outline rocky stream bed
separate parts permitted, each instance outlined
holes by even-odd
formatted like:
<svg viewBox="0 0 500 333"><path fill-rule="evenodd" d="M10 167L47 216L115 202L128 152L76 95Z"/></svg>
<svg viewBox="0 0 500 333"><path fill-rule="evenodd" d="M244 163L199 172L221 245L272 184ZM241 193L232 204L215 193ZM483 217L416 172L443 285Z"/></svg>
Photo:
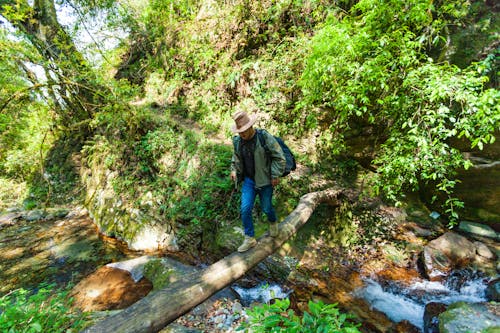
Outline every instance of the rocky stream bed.
<svg viewBox="0 0 500 333"><path fill-rule="evenodd" d="M330 212L325 210L277 253L265 260L243 278L197 307L161 332L234 332L246 318L246 310L255 304L271 302L273 298L289 297L296 312L307 311L307 303L310 299L339 304L340 308L357 316L362 332L496 332L500 331L499 281L497 272L500 249L497 231L484 225L464 222L452 232L430 218L422 218L422 212L408 215L397 209L380 205L374 211L384 223L378 233L371 236L369 242L359 242L355 245L338 246L339 239L327 234L316 234L319 221L328 220ZM126 307L149 293L174 281L180 276L201 268L179 253L145 253L129 250L120 242L100 236L86 210L80 208L25 211L11 210L0 215L0 267L2 282L0 289L2 294L19 287L34 288L43 280L62 284L73 283L74 307L93 312L95 320ZM368 228L361 223L358 228Z"/></svg>

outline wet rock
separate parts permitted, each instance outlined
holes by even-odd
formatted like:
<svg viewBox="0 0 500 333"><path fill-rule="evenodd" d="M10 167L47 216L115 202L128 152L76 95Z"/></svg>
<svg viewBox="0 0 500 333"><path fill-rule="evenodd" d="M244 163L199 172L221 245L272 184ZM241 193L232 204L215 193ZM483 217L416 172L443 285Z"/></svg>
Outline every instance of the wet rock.
<svg viewBox="0 0 500 333"><path fill-rule="evenodd" d="M485 292L487 299L491 301L500 302L500 278L496 279L489 282L487 288Z"/></svg>
<svg viewBox="0 0 500 333"><path fill-rule="evenodd" d="M488 225L473 222L463 221L459 223L459 229L463 232L478 236L486 237L491 238L496 240L500 240L500 235Z"/></svg>
<svg viewBox="0 0 500 333"><path fill-rule="evenodd" d="M146 279L142 279L136 284L132 278L131 274L127 271L104 266L83 280L74 287L71 294L75 298L74 306L83 311L97 311L121 309L125 308L129 306L145 296L152 290L152 284Z"/></svg>
<svg viewBox="0 0 500 333"><path fill-rule="evenodd" d="M123 270L128 271L135 282L137 282L143 278L144 274L144 268L148 262L154 258L150 256L142 256L140 257L124 261L117 262L108 264L105 266L109 267Z"/></svg>
<svg viewBox="0 0 500 333"><path fill-rule="evenodd" d="M386 286L396 281L401 285L409 286L416 280L420 279L418 272L414 269L410 269L402 267L392 267L381 270L377 274L379 283L384 286Z"/></svg>
<svg viewBox="0 0 500 333"><path fill-rule="evenodd" d="M440 237L430 242L424 247L423 256L423 263L426 275L428 276L431 281L441 281L455 268L463 267L470 263L474 259L476 251L475 245L464 237L452 232L448 232Z"/></svg>
<svg viewBox="0 0 500 333"><path fill-rule="evenodd" d="M407 320L403 320L395 325L393 332L396 333L420 333L420 329L415 326L408 321Z"/></svg>
<svg viewBox="0 0 500 333"><path fill-rule="evenodd" d="M445 311L447 307L445 304L441 303L433 302L429 302L431 303L426 304L425 308L423 321L424 321L423 325L424 333L439 333L439 321L438 316Z"/></svg>
<svg viewBox="0 0 500 333"><path fill-rule="evenodd" d="M24 215L24 219L29 222L38 221L44 218L45 216L45 212L42 210L33 210L29 211Z"/></svg>
<svg viewBox="0 0 500 333"><path fill-rule="evenodd" d="M21 213L17 212L11 212L9 213L0 215L0 227L9 225L13 225L22 215Z"/></svg>
<svg viewBox="0 0 500 333"><path fill-rule="evenodd" d="M292 271L288 281L289 285L294 291L290 297L292 309L300 311L308 311L307 304L309 300L321 300L325 303L337 303L341 309L349 309L349 312L355 315L362 324L361 328L363 332L389 332L393 327L393 322L383 313L375 309L364 299L353 292L356 290L363 287L364 283L359 274L347 268L340 267L333 272L326 273L315 270L305 270L305 265L300 272L296 271Z"/></svg>
<svg viewBox="0 0 500 333"><path fill-rule="evenodd" d="M497 257L496 256L484 243L476 241L475 243L474 241L474 245L476 248L476 252L478 255L487 259L494 259Z"/></svg>
<svg viewBox="0 0 500 333"><path fill-rule="evenodd" d="M498 315L500 310L500 305L496 304L478 303L470 304L463 302L460 302L450 305L447 310L439 315L439 333L455 333L478 332L482 332L488 329L495 329L496 332L500 327L500 316Z"/></svg>
<svg viewBox="0 0 500 333"><path fill-rule="evenodd" d="M435 233L433 230L428 229L421 226L416 223L413 223L409 222L411 223L407 223L403 226L408 230L409 230L413 231L415 235L419 237L428 238L432 237Z"/></svg>

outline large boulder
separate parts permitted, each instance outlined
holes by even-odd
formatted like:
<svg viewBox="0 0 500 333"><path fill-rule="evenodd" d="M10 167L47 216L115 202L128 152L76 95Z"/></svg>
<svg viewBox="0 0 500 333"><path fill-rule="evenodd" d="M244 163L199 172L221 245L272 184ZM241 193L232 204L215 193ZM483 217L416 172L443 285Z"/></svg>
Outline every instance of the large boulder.
<svg viewBox="0 0 500 333"><path fill-rule="evenodd" d="M453 232L447 232L438 238L430 242L424 247L423 254L423 263L426 274L431 281L443 281L453 269L467 266L475 257L476 253L476 249L475 245L464 237Z"/></svg>
<svg viewBox="0 0 500 333"><path fill-rule="evenodd" d="M459 302L451 305L444 312L439 315L439 333L460 333L499 332L500 330L500 305L495 303L478 303L470 304L463 302Z"/></svg>
<svg viewBox="0 0 500 333"><path fill-rule="evenodd" d="M140 199L136 201L130 200L115 192L113 185L116 180L120 177L118 172L107 169L96 159L88 162L87 168L82 168L81 178L86 187L85 205L91 217L101 233L107 236L116 238L126 243L129 249L137 251L150 251L165 250L174 252L179 250L173 227L165 222L164 216L159 216L155 201L151 192L144 193Z"/></svg>
<svg viewBox="0 0 500 333"><path fill-rule="evenodd" d="M73 289L71 294L74 299L74 306L83 311L98 311L122 309L129 306L145 296L152 290L152 284L146 279L142 279L136 283L129 272L124 270L104 266L77 284Z"/></svg>
<svg viewBox="0 0 500 333"><path fill-rule="evenodd" d="M154 290L158 290L163 288L187 275L196 271L197 269L193 266L186 265L182 263L172 259L164 257L151 260L145 265L144 270L144 274L153 284Z"/></svg>

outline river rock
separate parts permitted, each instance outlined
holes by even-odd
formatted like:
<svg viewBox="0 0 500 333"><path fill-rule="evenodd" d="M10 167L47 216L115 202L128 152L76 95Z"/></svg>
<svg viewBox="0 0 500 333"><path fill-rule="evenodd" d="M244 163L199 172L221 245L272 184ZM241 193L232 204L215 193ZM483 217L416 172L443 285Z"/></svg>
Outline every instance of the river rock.
<svg viewBox="0 0 500 333"><path fill-rule="evenodd" d="M500 234L498 233L489 226L488 225L472 222L466 221L462 221L459 225L459 230L463 232L478 236L486 237L491 238L496 240L500 240Z"/></svg>
<svg viewBox="0 0 500 333"><path fill-rule="evenodd" d="M395 333L420 333L420 329L415 326L408 321L407 320L403 320L403 321L397 323L394 328L393 331Z"/></svg>
<svg viewBox="0 0 500 333"><path fill-rule="evenodd" d="M429 302L431 303L426 304L424 312L423 325L424 333L439 333L439 321L438 316L446 310L447 306L442 303L433 302Z"/></svg>
<svg viewBox="0 0 500 333"><path fill-rule="evenodd" d="M71 295L74 299L74 306L83 311L97 311L123 309L129 306L145 296L152 290L152 284L146 279L142 279L137 283L134 282L130 273L124 270L104 266L99 269L76 285L72 290Z"/></svg>
<svg viewBox="0 0 500 333"><path fill-rule="evenodd" d="M144 276L144 267L149 261L155 258L151 256L143 256L125 261L116 262L105 265L108 267L124 270L129 272L132 278L136 283L140 281Z"/></svg>
<svg viewBox="0 0 500 333"><path fill-rule="evenodd" d="M464 237L453 232L448 232L438 238L430 242L424 247L423 256L423 261L425 272L431 281L441 281L455 268L463 267L470 263L475 258L476 250L475 245Z"/></svg>
<svg viewBox="0 0 500 333"><path fill-rule="evenodd" d="M500 302L500 278L499 278L489 282L487 288L485 292L487 299L491 301Z"/></svg>
<svg viewBox="0 0 500 333"><path fill-rule="evenodd" d="M500 304L478 303L469 304L464 302L458 302L449 306L446 311L439 315L439 333L466 333L485 332L488 328L488 332L498 332L500 329Z"/></svg>
<svg viewBox="0 0 500 333"><path fill-rule="evenodd" d="M203 331L196 329L186 327L176 323L172 323L165 328L160 331L159 333L202 333Z"/></svg>
<svg viewBox="0 0 500 333"><path fill-rule="evenodd" d="M474 245L476 248L476 253L480 256L484 258L492 260L496 258L496 256L484 243L476 241L475 243L474 241Z"/></svg>
<svg viewBox="0 0 500 333"><path fill-rule="evenodd" d="M192 266L186 265L178 261L169 258L163 257L165 258L154 259L149 261L144 267L144 275L148 280L152 281L155 290L160 289L172 283L177 281L183 277L197 270L196 268Z"/></svg>
<svg viewBox="0 0 500 333"><path fill-rule="evenodd" d="M18 212L11 212L4 214L0 215L0 227L14 224L21 216L22 214Z"/></svg>
<svg viewBox="0 0 500 333"><path fill-rule="evenodd" d="M43 210L35 209L37 210L32 210L27 212L24 216L24 219L29 222L38 221L44 218L45 217L45 213Z"/></svg>

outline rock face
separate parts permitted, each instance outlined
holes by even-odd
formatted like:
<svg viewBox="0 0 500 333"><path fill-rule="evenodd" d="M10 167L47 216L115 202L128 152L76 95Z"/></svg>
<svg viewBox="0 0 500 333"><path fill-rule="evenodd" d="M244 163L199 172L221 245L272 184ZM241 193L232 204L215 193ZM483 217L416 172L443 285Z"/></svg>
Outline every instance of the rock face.
<svg viewBox="0 0 500 333"><path fill-rule="evenodd" d="M439 315L439 333L455 333L478 332L496 332L500 331L500 306L497 304L480 303L470 304L463 302L460 302L450 305L447 310Z"/></svg>
<svg viewBox="0 0 500 333"><path fill-rule="evenodd" d="M467 170L461 171L458 176L461 182L457 184L454 192L465 204L465 210L462 215L467 218L478 221L493 222L500 222L500 143L498 140L493 144L485 147L484 151L466 153L466 155L473 164L473 166Z"/></svg>
<svg viewBox="0 0 500 333"><path fill-rule="evenodd" d="M129 306L145 296L152 290L152 283L145 279L141 279L138 283L135 283L130 273L124 270L104 266L99 269L76 285L72 292L75 301L74 306L84 311L97 311L123 309Z"/></svg>
<svg viewBox="0 0 500 333"><path fill-rule="evenodd" d="M86 166L81 168L81 178L86 187L85 205L98 228L101 233L107 236L116 238L126 243L129 249L139 251L155 251L159 250L178 251L177 241L172 227L164 221L163 217L154 215L157 210L151 192L145 193L138 203L130 203L114 190L113 183L119 176L118 172L110 170L104 166L105 162L96 157L86 162ZM100 158L104 159L104 155Z"/></svg>
<svg viewBox="0 0 500 333"><path fill-rule="evenodd" d="M464 267L475 258L476 250L475 245L464 237L452 232L448 232L440 237L430 242L424 247L423 256L423 262L426 274L431 281L441 281L455 268Z"/></svg>

